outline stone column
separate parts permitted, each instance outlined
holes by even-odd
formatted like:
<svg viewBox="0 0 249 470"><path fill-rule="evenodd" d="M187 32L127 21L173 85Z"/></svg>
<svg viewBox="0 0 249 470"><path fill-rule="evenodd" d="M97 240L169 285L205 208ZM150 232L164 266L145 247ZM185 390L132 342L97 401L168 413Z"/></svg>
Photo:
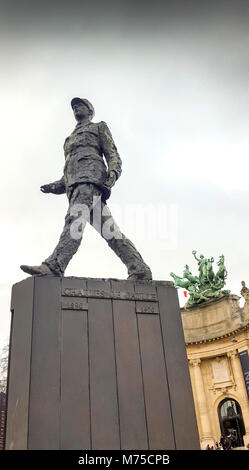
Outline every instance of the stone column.
<svg viewBox="0 0 249 470"><path fill-rule="evenodd" d="M193 368L194 382L194 386L196 393L197 404L197 408L199 413L200 430L200 435L201 445L202 449L205 449L208 443L211 446L215 445L214 439L212 435L211 427L209 418L208 409L205 392L203 380L201 370L201 359L193 359L195 360L190 360L190 364Z"/></svg>
<svg viewBox="0 0 249 470"><path fill-rule="evenodd" d="M244 381L240 360L238 354L239 353L235 350L227 353L228 358L230 358L234 379L236 386L236 390L238 394L238 400L241 407L242 414L244 422L246 434L244 437L244 442L246 446L249 442L249 405L248 398L245 386Z"/></svg>

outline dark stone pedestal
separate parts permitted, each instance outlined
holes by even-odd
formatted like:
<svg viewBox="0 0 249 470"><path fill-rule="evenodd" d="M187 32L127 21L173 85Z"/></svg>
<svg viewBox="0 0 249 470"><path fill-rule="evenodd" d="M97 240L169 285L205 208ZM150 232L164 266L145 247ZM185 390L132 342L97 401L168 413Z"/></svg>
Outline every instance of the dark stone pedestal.
<svg viewBox="0 0 249 470"><path fill-rule="evenodd" d="M12 301L11 353L9 374L6 449L120 449L124 450L199 449L199 442L182 326L176 290L171 283L162 281L142 282L67 277L62 278L50 277L31 277L13 286Z"/></svg>

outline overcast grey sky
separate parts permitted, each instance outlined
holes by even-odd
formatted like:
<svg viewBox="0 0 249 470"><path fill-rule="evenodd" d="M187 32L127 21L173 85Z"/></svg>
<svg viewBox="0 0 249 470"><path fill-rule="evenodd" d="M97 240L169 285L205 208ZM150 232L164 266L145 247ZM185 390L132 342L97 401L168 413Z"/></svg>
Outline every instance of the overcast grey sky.
<svg viewBox="0 0 249 470"><path fill-rule="evenodd" d="M249 1L173 2L161 1L132 3L118 0L111 2L66 2L39 2L39 7L32 2L12 1L2 5L0 24L1 75L1 101L0 118L2 165L1 198L3 202L1 218L2 256L0 310L0 347L8 336L10 317L9 309L11 285L27 277L19 268L19 264L38 264L52 252L62 229L67 205L66 195L41 194L39 186L61 177L64 163L63 142L76 125L69 105L73 96L86 97L95 105L95 122L105 120L111 130L123 162L123 174L114 189L109 204L121 229L131 238L153 271L154 279L170 279L170 271L181 275L186 262L197 275L197 265L191 253L193 249L216 260L223 252L228 272L227 289L238 295L242 278L249 284L248 222L249 88ZM126 278L126 269L92 228L87 227L82 245L68 267L65 275ZM180 303L184 304L183 293L179 292Z"/></svg>

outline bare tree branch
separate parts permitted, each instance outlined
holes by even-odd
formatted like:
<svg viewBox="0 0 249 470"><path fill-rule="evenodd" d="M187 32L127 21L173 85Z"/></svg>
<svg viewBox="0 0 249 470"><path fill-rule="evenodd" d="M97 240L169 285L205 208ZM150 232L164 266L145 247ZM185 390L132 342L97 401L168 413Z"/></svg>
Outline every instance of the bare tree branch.
<svg viewBox="0 0 249 470"><path fill-rule="evenodd" d="M7 343L3 348L0 354L0 392L2 392L6 393L7 384L8 364L9 350L9 346Z"/></svg>

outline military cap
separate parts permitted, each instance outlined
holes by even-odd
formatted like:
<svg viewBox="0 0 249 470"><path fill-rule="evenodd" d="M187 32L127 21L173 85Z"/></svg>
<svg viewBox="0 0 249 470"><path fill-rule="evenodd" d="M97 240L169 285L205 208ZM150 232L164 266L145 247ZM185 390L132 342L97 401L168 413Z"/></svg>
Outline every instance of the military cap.
<svg viewBox="0 0 249 470"><path fill-rule="evenodd" d="M73 105L79 102L81 102L85 104L88 108L89 109L91 114L91 117L92 119L95 113L94 107L93 106L87 99L83 98L76 97L71 100L71 107L73 107Z"/></svg>

